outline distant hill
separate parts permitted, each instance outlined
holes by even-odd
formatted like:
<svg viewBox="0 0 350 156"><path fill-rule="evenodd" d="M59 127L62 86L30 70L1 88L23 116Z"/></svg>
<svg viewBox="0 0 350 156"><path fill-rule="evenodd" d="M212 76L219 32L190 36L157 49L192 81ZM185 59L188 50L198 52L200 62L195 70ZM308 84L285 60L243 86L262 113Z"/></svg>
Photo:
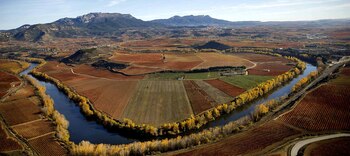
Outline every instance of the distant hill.
<svg viewBox="0 0 350 156"><path fill-rule="evenodd" d="M64 37L87 36L117 35L120 33L119 29L126 28L139 28L156 27L161 25L156 23L141 20L134 17L128 14L110 13L91 13L75 18L63 18L51 23L43 24L29 25L25 25L13 30L7 31L12 33L14 38L18 40L34 41L38 41L48 39L55 37Z"/></svg>
<svg viewBox="0 0 350 156"><path fill-rule="evenodd" d="M211 17L207 15L202 15L196 16L190 15L188 16L182 16L184 17L178 16L174 16L168 19L161 19L151 21L153 22L169 26L231 26L233 23L229 21L217 19Z"/></svg>
<svg viewBox="0 0 350 156"><path fill-rule="evenodd" d="M67 38L78 37L93 37L97 36L108 37L113 37L120 36L129 30L133 29L137 31L129 32L130 33L140 34L143 36L151 36L158 33L158 29L152 29L155 28L165 28L178 29L178 27L191 27L206 26L229 27L244 27L265 26L288 27L297 27L301 28L310 27L348 26L350 25L350 19L321 20L313 21L302 21L270 22L248 21L234 22L213 18L207 15L192 16L194 15L179 17L181 16L175 16L168 19L159 19L151 21L144 21L136 18L128 14L112 13L90 13L74 18L63 18L51 23L30 25L24 25L16 29L0 31L0 41L7 41L11 39L36 42L39 41L44 41L53 39L57 37ZM170 30L170 36L181 36L181 31L176 31ZM143 31L142 29L153 30L151 31ZM166 31L170 29L162 29Z"/></svg>
<svg viewBox="0 0 350 156"><path fill-rule="evenodd" d="M194 46L195 49L213 49L220 50L224 50L232 48L232 47L226 45L215 41L210 41L204 44L205 45Z"/></svg>

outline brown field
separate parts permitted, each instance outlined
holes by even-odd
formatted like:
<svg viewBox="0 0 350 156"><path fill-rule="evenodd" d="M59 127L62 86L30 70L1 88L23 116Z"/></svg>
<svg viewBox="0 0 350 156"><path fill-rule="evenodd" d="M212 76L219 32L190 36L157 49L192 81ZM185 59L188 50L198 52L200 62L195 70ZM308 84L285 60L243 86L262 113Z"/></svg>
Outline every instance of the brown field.
<svg viewBox="0 0 350 156"><path fill-rule="evenodd" d="M250 130L246 132L234 135L219 142L201 146L189 151L177 155L187 155L191 156L196 155L245 155L251 153L257 152L263 150L267 148L272 144L281 142L287 140L287 138L296 135L300 132L278 123L270 122Z"/></svg>
<svg viewBox="0 0 350 156"><path fill-rule="evenodd" d="M254 64L247 60L234 55L227 55L216 53L196 53L196 57L197 56L203 60L204 61L193 69L203 69L216 66L243 66L250 67L254 65Z"/></svg>
<svg viewBox="0 0 350 156"><path fill-rule="evenodd" d="M95 78L114 79L118 80L131 79L141 79L144 77L142 76L125 76L121 74L113 73L107 70L101 69L97 69L91 66L87 65L77 65L73 67L65 65L65 64L57 62L58 61L48 61L44 66L39 69L40 72L43 72L49 74L49 75L62 81L74 80L88 78ZM71 72L73 71L74 73Z"/></svg>
<svg viewBox="0 0 350 156"><path fill-rule="evenodd" d="M13 126L12 127L15 131L16 133L21 135L27 139L31 139L31 138L39 136L47 133L52 132L54 131L53 124L49 121L42 120L38 120L30 123L27 123L19 125Z"/></svg>
<svg viewBox="0 0 350 156"><path fill-rule="evenodd" d="M343 68L341 71L341 74L345 76L350 76L350 69L348 66L347 68Z"/></svg>
<svg viewBox="0 0 350 156"><path fill-rule="evenodd" d="M6 60L0 59L0 70L5 71L5 72L16 73L16 74L20 72L26 68L29 67L29 64L25 62L19 61L10 60Z"/></svg>
<svg viewBox="0 0 350 156"><path fill-rule="evenodd" d="M242 58L244 58L256 63L257 65L256 67L248 70L249 74L252 75L272 76L276 76L282 74L287 71L291 69L292 67L288 65L285 64L289 63L293 63L292 62L284 58L280 57L276 57L267 55L257 54L237 53L239 54L234 54ZM270 70L269 72L265 70Z"/></svg>
<svg viewBox="0 0 350 156"><path fill-rule="evenodd" d="M22 148L20 144L13 138L9 136L8 135L5 130L2 124L1 122L0 129L0 156L2 152L17 150L21 150Z"/></svg>
<svg viewBox="0 0 350 156"><path fill-rule="evenodd" d="M7 102L2 103L0 106L0 112L1 114L9 125L14 125L27 122L30 121L31 121L41 118L37 115L41 112L37 105L33 103L30 99L24 98L26 99L21 99L13 101Z"/></svg>
<svg viewBox="0 0 350 156"><path fill-rule="evenodd" d="M120 119L122 113L132 96L134 92L138 82L138 80L143 78L143 76L125 76L105 70L97 69L87 65L78 65L74 67L70 67L56 62L47 62L40 70L47 73L48 75L60 80L64 83L71 87L75 90L80 94L90 99L96 109L106 113L116 119ZM49 72L56 68L59 70L52 72ZM72 70L70 68L73 68L73 73Z"/></svg>
<svg viewBox="0 0 350 156"><path fill-rule="evenodd" d="M122 62L130 64L131 66L127 68L120 71L126 74L132 74L136 75L139 74L143 74L157 71L168 70L178 70L185 71L190 70L202 62L203 62L201 59L194 54L186 54L164 53L165 54L157 53L115 53L110 59L117 62ZM164 55L164 59L163 61L163 57Z"/></svg>
<svg viewBox="0 0 350 156"><path fill-rule="evenodd" d="M113 80L103 79L91 78L87 78L82 81L80 80L72 80L64 82L67 84L78 92L82 95L88 97L92 101L95 108L99 110L108 114L114 118L119 119L123 111L130 100L135 91L138 81L125 81Z"/></svg>
<svg viewBox="0 0 350 156"><path fill-rule="evenodd" d="M338 138L321 141L309 144L306 148L304 152L305 155L314 156L343 156L350 155L350 149L349 151L350 145L350 137L345 137L341 138Z"/></svg>
<svg viewBox="0 0 350 156"><path fill-rule="evenodd" d="M350 77L341 75L341 76L332 81L325 85L319 87L313 91L307 94L303 100L290 112L284 115L280 120L289 124L312 131L339 130L350 130L350 122L348 122L350 119L350 107L349 103L350 99L350 82L349 84Z"/></svg>
<svg viewBox="0 0 350 156"><path fill-rule="evenodd" d="M34 95L34 89L33 87L29 85L25 85L24 87L18 90L6 99L5 101L10 101L18 99L27 98Z"/></svg>
<svg viewBox="0 0 350 156"><path fill-rule="evenodd" d="M248 53L235 53L235 56L238 56L245 59L255 62L278 62L287 63L292 62L287 59L281 57L277 57L273 56L260 54Z"/></svg>
<svg viewBox="0 0 350 156"><path fill-rule="evenodd" d="M137 90L124 111L122 117L131 119L137 123L145 123L158 126L164 123L179 121L189 117L193 113L189 102L186 95L185 89L181 81L146 81L144 80L139 82Z"/></svg>
<svg viewBox="0 0 350 156"><path fill-rule="evenodd" d="M138 75L146 73L150 73L162 71L164 69L157 68L141 67L133 66L129 66L131 67L128 67L124 69L120 70L120 72L121 72L128 75Z"/></svg>
<svg viewBox="0 0 350 156"><path fill-rule="evenodd" d="M189 46L195 44L203 43L207 41L209 39L201 38L194 38L196 39L186 38L177 39L167 38L158 38L156 39L146 40L130 41L122 43L121 46L125 47L136 48L144 48L151 49L149 48L155 49L174 48L180 46Z"/></svg>
<svg viewBox="0 0 350 156"><path fill-rule="evenodd" d="M39 153L39 155L48 156L55 156L66 155L67 151L56 141L53 135L45 135L47 136L40 137L29 141L29 144L33 147L35 151Z"/></svg>
<svg viewBox="0 0 350 156"><path fill-rule="evenodd" d="M270 42L256 41L246 40L242 41L236 40L238 41L220 41L221 43L234 47L259 47L274 48L279 47L283 48L298 47L302 47L303 45L302 43L298 42L289 42L285 41L281 42Z"/></svg>
<svg viewBox="0 0 350 156"><path fill-rule="evenodd" d="M120 53L116 52L118 53L114 53L112 57L108 58L110 59L117 62L131 63L132 64L146 62L162 62L162 54L160 53Z"/></svg>
<svg viewBox="0 0 350 156"><path fill-rule="evenodd" d="M156 71L169 70L186 71L194 69L200 69L212 67L217 66L245 66L250 67L254 65L253 63L234 55L227 55L216 53L195 53L187 54L165 53L164 54L158 53L122 53L116 52L110 59L116 62L122 62L127 63L132 66L127 68L119 71L126 74L133 75L144 74L154 72ZM164 60L162 59L164 55Z"/></svg>
<svg viewBox="0 0 350 156"><path fill-rule="evenodd" d="M230 96L235 97L244 92L245 90L241 88L235 86L223 81L216 79L212 79L214 80L204 80L205 82L218 89Z"/></svg>
<svg viewBox="0 0 350 156"><path fill-rule="evenodd" d="M0 98L7 94L7 91L12 87L18 86L20 83L19 79L15 76L11 74L4 72L0 71Z"/></svg>
<svg viewBox="0 0 350 156"><path fill-rule="evenodd" d="M203 90L193 81L183 81L186 91L187 95L192 106L192 107L194 114L198 114L204 111L213 107L213 104L214 106L216 102Z"/></svg>
<svg viewBox="0 0 350 156"><path fill-rule="evenodd" d="M275 62L270 62L272 63L258 63L256 67L252 69L249 69L248 72L251 75L271 76L275 76L280 75L286 72L292 68L292 66L287 65ZM270 71L267 71L268 70Z"/></svg>
<svg viewBox="0 0 350 156"><path fill-rule="evenodd" d="M205 82L201 80L197 80L199 81L195 81L198 86L202 89L211 97L215 100L217 104L222 104L230 101L234 99L232 97L228 95L216 88Z"/></svg>

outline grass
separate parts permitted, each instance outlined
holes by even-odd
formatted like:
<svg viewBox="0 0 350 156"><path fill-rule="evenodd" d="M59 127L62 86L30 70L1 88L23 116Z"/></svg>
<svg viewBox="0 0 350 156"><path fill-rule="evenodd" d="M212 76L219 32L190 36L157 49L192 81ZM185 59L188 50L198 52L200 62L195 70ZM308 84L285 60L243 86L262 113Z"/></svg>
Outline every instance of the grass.
<svg viewBox="0 0 350 156"><path fill-rule="evenodd" d="M259 84L273 78L273 76L268 76L250 75L246 75L226 76L220 76L220 72L205 72L201 73L158 73L150 74L148 75L148 79L153 80L175 80L181 77L184 77L184 79L189 80L200 80L215 79L219 79L223 81L227 82L231 84L247 90L258 85Z"/></svg>
<svg viewBox="0 0 350 156"><path fill-rule="evenodd" d="M219 79L229 83L242 88L246 89L246 90L254 87L261 83L266 81L274 77L272 76L267 76L249 75L236 75L238 76L226 77L222 77Z"/></svg>

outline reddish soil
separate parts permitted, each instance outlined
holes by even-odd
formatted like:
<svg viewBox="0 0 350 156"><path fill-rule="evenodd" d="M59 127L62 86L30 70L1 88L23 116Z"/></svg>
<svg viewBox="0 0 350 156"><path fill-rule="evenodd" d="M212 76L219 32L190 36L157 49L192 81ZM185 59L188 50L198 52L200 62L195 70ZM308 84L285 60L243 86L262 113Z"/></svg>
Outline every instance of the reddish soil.
<svg viewBox="0 0 350 156"><path fill-rule="evenodd" d="M101 69L97 69L88 65L80 65L73 68L74 72L78 74L83 74L89 76L104 78L120 80L124 80L126 79L130 80L132 79L134 80L143 79L143 76L125 76L121 74L115 73L109 72L111 71Z"/></svg>
<svg viewBox="0 0 350 156"><path fill-rule="evenodd" d="M244 155L255 152L263 150L269 146L275 143L281 142L285 140L289 137L300 133L300 132L280 124L274 122L270 122L250 130L246 132L235 135L216 143L205 145L187 152L177 155L186 155L190 156L197 155Z"/></svg>
<svg viewBox="0 0 350 156"><path fill-rule="evenodd" d="M253 75L272 76L276 76L284 73L285 72L286 72L292 68L292 66L288 65L285 64L290 63L294 63L286 59L281 57L277 57L273 56L259 54L245 53L239 53L234 55L239 57L247 59L256 63L257 63L257 66L254 68L248 70L249 74Z"/></svg>
<svg viewBox="0 0 350 156"><path fill-rule="evenodd" d="M245 90L241 88L235 86L226 82L216 79L212 80L203 80L212 86L220 90L228 95L233 96L231 97L235 97L244 92Z"/></svg>
<svg viewBox="0 0 350 156"><path fill-rule="evenodd" d="M284 42L286 41L280 42L271 42L253 41L220 41L224 44L234 47L258 47L275 48L277 47L282 48L298 47L302 47L304 45L300 42Z"/></svg>
<svg viewBox="0 0 350 156"><path fill-rule="evenodd" d="M0 125L0 153L3 152L9 151L18 150L22 149L21 145L13 138L8 136L4 129L2 125Z"/></svg>
<svg viewBox="0 0 350 156"><path fill-rule="evenodd" d="M237 53L233 55L236 56L255 62L274 62L278 61L284 63L292 62L290 61L289 60L282 57L278 57L267 55L260 54L248 53Z"/></svg>
<svg viewBox="0 0 350 156"><path fill-rule="evenodd" d="M292 68L293 67L285 64L279 63L258 63L256 67L248 70L248 72L250 75L254 75L271 76L276 76L282 74L286 72Z"/></svg>
<svg viewBox="0 0 350 156"><path fill-rule="evenodd" d="M4 72L0 71L0 98L6 94L8 90L13 86L11 85L15 86L18 86L20 84L20 80L15 76L11 74Z"/></svg>
<svg viewBox="0 0 350 156"><path fill-rule="evenodd" d="M161 49L167 48L167 49L169 48L181 46L189 46L194 44L203 43L208 39L202 39L196 38L197 39L186 38L176 39L168 38L159 38L157 39L145 40L135 41L131 41L123 43L122 46L126 47L139 48L147 47L147 49L151 49L150 48L154 49L163 48Z"/></svg>
<svg viewBox="0 0 350 156"><path fill-rule="evenodd" d="M109 80L92 78L88 78L83 81L77 80L66 81L65 83L76 90L80 94L90 99L93 103L96 108L97 109L108 114L117 119L121 116L122 113L132 96L134 92L137 85L138 81L123 81Z"/></svg>
<svg viewBox="0 0 350 156"><path fill-rule="evenodd" d="M244 66L249 67L253 66L253 63L252 63L247 60L234 55L227 55L216 53L196 53L196 57L197 56L203 60L203 62L194 68L197 69L203 69L216 66Z"/></svg>
<svg viewBox="0 0 350 156"><path fill-rule="evenodd" d="M110 59L117 62L134 63L151 62L162 62L162 58L163 58L162 54L158 53L129 53L131 54L125 53L114 53L114 54Z"/></svg>
<svg viewBox="0 0 350 156"><path fill-rule="evenodd" d="M292 111L283 116L280 120L287 123L297 127L312 131L338 130L350 130L350 107L349 103L350 99L350 87L346 86L338 85L328 84L320 87L308 94L306 96Z"/></svg>
<svg viewBox="0 0 350 156"><path fill-rule="evenodd" d="M161 71L163 70L159 68L155 68L141 67L131 66L122 70L120 70L120 72L130 75L138 75L146 73L151 73Z"/></svg>
<svg viewBox="0 0 350 156"><path fill-rule="evenodd" d="M6 99L5 101L10 101L18 99L27 98L34 95L34 88L32 86L28 85L27 85L22 88L18 90L13 94Z"/></svg>
<svg viewBox="0 0 350 156"><path fill-rule="evenodd" d="M53 125L51 122L43 120L40 120L30 123L11 127L17 132L17 133L28 139L42 135L47 133L55 131L54 130Z"/></svg>
<svg viewBox="0 0 350 156"><path fill-rule="evenodd" d="M343 156L350 155L350 138L348 137L344 138L341 138L333 139L317 142L307 146L304 153L308 153L311 156ZM312 146L317 146L311 149Z"/></svg>
<svg viewBox="0 0 350 156"><path fill-rule="evenodd" d="M190 70L196 66L203 62L201 59L194 54L186 54L164 53L165 54L157 53L115 53L110 59L117 62L123 62L127 63L131 65L131 67L124 69L120 71L126 74L143 74L157 71L166 70L178 70L185 71ZM163 57L164 55L164 59L163 61Z"/></svg>
<svg viewBox="0 0 350 156"><path fill-rule="evenodd" d="M32 102L31 100L26 98L27 99L21 99L9 102L2 103L0 106L0 112L1 114L9 125L14 125L27 122L30 121L31 121L41 118L37 115L41 113L41 112L37 105Z"/></svg>
<svg viewBox="0 0 350 156"><path fill-rule="evenodd" d="M350 67L346 67L348 68L344 68L341 70L341 74L346 76L350 76Z"/></svg>
<svg viewBox="0 0 350 156"><path fill-rule="evenodd" d="M194 114L198 114L202 112L211 108L216 102L203 90L193 81L183 81L186 91L187 95L192 106L192 107Z"/></svg>
<svg viewBox="0 0 350 156"><path fill-rule="evenodd" d="M29 143L34 149L35 151L39 153L39 155L48 156L53 156L66 155L67 153L67 151L63 148L61 146L57 141L56 143L54 136L52 135L48 135L46 136L40 137L36 139L30 140Z"/></svg>

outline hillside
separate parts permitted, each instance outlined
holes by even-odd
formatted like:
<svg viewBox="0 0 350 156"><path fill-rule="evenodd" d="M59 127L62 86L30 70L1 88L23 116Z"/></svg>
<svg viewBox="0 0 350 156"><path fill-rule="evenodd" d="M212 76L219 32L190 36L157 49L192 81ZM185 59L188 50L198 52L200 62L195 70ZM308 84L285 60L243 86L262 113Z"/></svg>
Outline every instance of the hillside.
<svg viewBox="0 0 350 156"><path fill-rule="evenodd" d="M54 37L67 37L92 36L115 36L121 33L120 29L127 28L143 28L161 26L158 24L154 23L140 20L128 14L110 13L92 13L74 18L63 18L51 23L43 24L29 25L25 25L15 29L7 31L10 32L16 40L35 41L46 40L50 39Z"/></svg>
<svg viewBox="0 0 350 156"><path fill-rule="evenodd" d="M170 26L229 26L233 24L232 22L224 20L216 19L211 17L207 15L202 15L196 16L191 15L187 16L183 16L183 17L178 16L174 16L168 19L161 19L151 21L153 22Z"/></svg>

